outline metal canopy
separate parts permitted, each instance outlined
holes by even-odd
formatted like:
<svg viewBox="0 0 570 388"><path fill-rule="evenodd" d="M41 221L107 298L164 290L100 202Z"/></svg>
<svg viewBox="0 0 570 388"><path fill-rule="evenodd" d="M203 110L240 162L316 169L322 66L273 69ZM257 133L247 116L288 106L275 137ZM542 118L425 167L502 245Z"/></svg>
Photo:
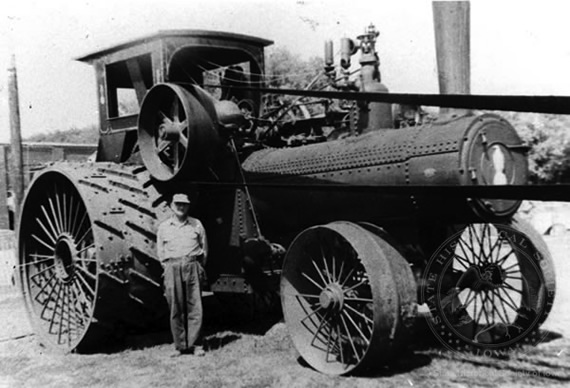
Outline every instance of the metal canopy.
<svg viewBox="0 0 570 388"><path fill-rule="evenodd" d="M201 30L186 29L182 30L162 30L150 35L142 37L98 51L83 56L75 59L84 62L90 62L94 60L99 59L113 53L126 49L159 41L163 41L167 43L172 39L187 38L194 43L204 43L209 40L216 39L227 41L234 41L260 47L265 47L273 44L273 41L251 36L240 34L215 31Z"/></svg>

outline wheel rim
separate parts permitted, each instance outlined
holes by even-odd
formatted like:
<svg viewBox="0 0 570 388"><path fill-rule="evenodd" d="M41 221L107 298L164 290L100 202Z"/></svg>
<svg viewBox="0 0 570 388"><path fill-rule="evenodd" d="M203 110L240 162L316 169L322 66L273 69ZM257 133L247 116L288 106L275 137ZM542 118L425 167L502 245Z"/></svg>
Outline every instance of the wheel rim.
<svg viewBox="0 0 570 388"><path fill-rule="evenodd" d="M432 329L442 342L453 349L472 348L507 348L529 338L544 320L553 302L554 294L542 268L548 265L548 252L541 249L534 236L527 235L514 225L472 224L447 240L432 258L426 272L427 285L425 297L433 314Z"/></svg>
<svg viewBox="0 0 570 388"><path fill-rule="evenodd" d="M93 315L97 287L98 271L96 255L96 245L89 215L81 197L71 182L62 176L49 174L39 183L44 190L34 192L26 201L23 212L21 222L25 227L20 227L20 276L33 322L45 339L60 348L74 349L85 334Z"/></svg>
<svg viewBox="0 0 570 388"><path fill-rule="evenodd" d="M301 355L313 368L327 374L345 374L361 370L390 356L392 351L390 334L395 332L399 321L399 308L398 293L385 252L377 245L371 233L353 224L340 222L307 229L296 238L289 249L285 261L281 285L281 291L285 320L294 343Z"/></svg>

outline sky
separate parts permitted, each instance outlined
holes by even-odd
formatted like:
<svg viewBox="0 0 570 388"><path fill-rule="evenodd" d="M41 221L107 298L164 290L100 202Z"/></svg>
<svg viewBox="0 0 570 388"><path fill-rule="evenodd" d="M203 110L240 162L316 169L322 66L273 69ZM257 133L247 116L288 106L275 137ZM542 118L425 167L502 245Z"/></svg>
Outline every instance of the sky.
<svg viewBox="0 0 570 388"><path fill-rule="evenodd" d="M355 38L372 22L380 32L377 48L380 56L383 81L392 92L433 93L438 92L431 1L425 0L264 0L12 0L3 4L0 13L0 142L8 142L10 137L7 96L7 70L11 53L15 53L18 76L22 136L96 124L97 119L94 71L90 65L78 62L74 58L164 29L205 29L246 34L273 40L277 46L284 47L304 58L323 55L323 44L326 39L333 39L337 51L341 37ZM563 0L520 1L502 0L471 0L471 90L472 94L537 95L570 95L570 2Z"/></svg>

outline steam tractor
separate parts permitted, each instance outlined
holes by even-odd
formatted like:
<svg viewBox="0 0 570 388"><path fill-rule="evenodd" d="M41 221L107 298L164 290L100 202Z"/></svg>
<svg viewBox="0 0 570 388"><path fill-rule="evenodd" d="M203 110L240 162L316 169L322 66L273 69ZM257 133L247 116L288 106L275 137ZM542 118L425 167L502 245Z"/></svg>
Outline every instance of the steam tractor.
<svg viewBox="0 0 570 388"><path fill-rule="evenodd" d="M193 197L193 214L204 223L212 249L207 265L208 291L223 299L233 295L254 295L259 304L280 302L287 328L299 353L314 369L331 374L355 373L386 362L405 346L420 303L430 308L432 332L453 349L503 348L535 339L553 304L555 281L550 255L539 235L515 216L521 200L487 191L488 198L462 189L524 187L527 181L526 148L510 123L497 115L449 108L434 120L426 120L417 106L401 104L397 116L393 105L379 100L391 96L381 82L376 29L371 25L356 40L342 39L340 68L334 64L332 42L325 45L326 90L317 91L319 109L298 97L278 104L277 91L264 88L264 50L272 41L230 33L192 30L164 31L79 58L95 67L100 121L100 139L95 163L54 163L35 175L24 200L19 229L19 272L22 290L35 330L45 344L64 351L90 351L111 334L133 328L147 331L165 321L166 311L155 244L157 227L169 214L169 202L173 193L184 192ZM452 41L467 36L444 26L438 38L442 94L468 94L468 62L465 53L448 59L449 45L469 46ZM352 58L358 57L360 67L354 79ZM438 25L445 23L449 12L444 11Z"/></svg>

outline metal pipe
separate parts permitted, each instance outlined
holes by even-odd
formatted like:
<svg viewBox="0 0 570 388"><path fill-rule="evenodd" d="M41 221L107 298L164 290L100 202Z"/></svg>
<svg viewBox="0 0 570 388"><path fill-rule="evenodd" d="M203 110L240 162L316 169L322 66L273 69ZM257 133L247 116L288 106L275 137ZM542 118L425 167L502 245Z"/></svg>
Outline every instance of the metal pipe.
<svg viewBox="0 0 570 388"><path fill-rule="evenodd" d="M433 1L433 10L435 38L440 94L470 94L470 3L466 1L455 1L451 2L441 1ZM470 110L460 109L440 108L440 115L457 116L466 114Z"/></svg>
<svg viewBox="0 0 570 388"><path fill-rule="evenodd" d="M15 53L12 53L10 66L8 69L8 86L10 119L11 141L11 184L14 195L15 208L14 221L16 230L20 212L20 207L23 199L24 187L22 146L18 89Z"/></svg>

